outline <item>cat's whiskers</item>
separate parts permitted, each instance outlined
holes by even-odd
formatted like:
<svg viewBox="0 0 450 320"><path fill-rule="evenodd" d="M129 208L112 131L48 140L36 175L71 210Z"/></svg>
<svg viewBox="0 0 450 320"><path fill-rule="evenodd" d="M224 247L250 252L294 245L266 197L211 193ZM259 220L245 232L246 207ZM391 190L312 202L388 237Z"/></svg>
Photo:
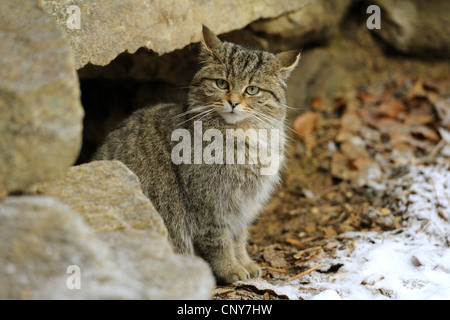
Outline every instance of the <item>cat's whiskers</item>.
<svg viewBox="0 0 450 320"><path fill-rule="evenodd" d="M206 105L195 107L187 111L174 116L171 118L177 118L193 113L206 109L207 109L213 106L211 103L210 105Z"/></svg>
<svg viewBox="0 0 450 320"><path fill-rule="evenodd" d="M283 122L272 117L268 115L263 113L256 110L253 110L253 112L254 112L262 118L268 121L267 123L278 123L282 125L283 127L287 126Z"/></svg>
<svg viewBox="0 0 450 320"><path fill-rule="evenodd" d="M295 133L295 131L286 124L283 120L279 120L264 114L261 114L264 118L265 116L268 121L273 121L279 123L282 127Z"/></svg>
<svg viewBox="0 0 450 320"><path fill-rule="evenodd" d="M193 116L182 122L177 124L179 126L187 122L192 121L195 119L197 120L195 121L199 121L207 115L216 110L212 108L210 108L206 110L194 115L195 116Z"/></svg>
<svg viewBox="0 0 450 320"><path fill-rule="evenodd" d="M256 110L254 110L252 111L256 113L252 115L261 121L263 119L267 121L263 121L263 122L271 127L270 129L275 129L275 126L271 125L269 124L274 122L279 124L285 129L287 129L295 133L297 133L292 129L283 121L278 120L268 115L263 113ZM285 137L291 141L295 140L288 136ZM262 119L258 118L261 117Z"/></svg>
<svg viewBox="0 0 450 320"><path fill-rule="evenodd" d="M284 107L293 111L298 114L301 112L301 111L294 108L286 104L279 102L279 104L280 104Z"/></svg>
<svg viewBox="0 0 450 320"><path fill-rule="evenodd" d="M214 111L216 110L212 109L209 109L211 110L208 110L202 113L203 115L198 119L195 121L200 121L205 118L205 117L209 115Z"/></svg>
<svg viewBox="0 0 450 320"><path fill-rule="evenodd" d="M284 120L278 120L268 116L268 115L260 113L263 116L269 117L268 121L274 121L280 123L283 127L284 128L292 132L292 133L299 134L294 130L287 124L286 124ZM278 103L276 104L281 104L282 106L292 110L298 113L300 113L301 112L294 109L294 108L287 105L287 104L282 103ZM273 101L269 101L269 103L274 103ZM294 139L289 139L292 140Z"/></svg>
<svg viewBox="0 0 450 320"><path fill-rule="evenodd" d="M255 119L260 123L264 125L262 126L266 126L268 127L267 129L271 130L278 129L268 123L259 117L258 115L254 114L253 115L253 119ZM295 140L286 135L283 135L285 140L286 139L290 141L291 142Z"/></svg>
<svg viewBox="0 0 450 320"><path fill-rule="evenodd" d="M259 123L263 124L263 127L266 128L271 129L275 129L273 125L272 125L267 121L263 121L265 120L256 114L254 114L252 115L254 119L256 119Z"/></svg>
<svg viewBox="0 0 450 320"><path fill-rule="evenodd" d="M258 122L262 125L262 129L264 129L273 130L277 128L275 128L262 119L255 115L254 114L254 119L258 120L256 121Z"/></svg>

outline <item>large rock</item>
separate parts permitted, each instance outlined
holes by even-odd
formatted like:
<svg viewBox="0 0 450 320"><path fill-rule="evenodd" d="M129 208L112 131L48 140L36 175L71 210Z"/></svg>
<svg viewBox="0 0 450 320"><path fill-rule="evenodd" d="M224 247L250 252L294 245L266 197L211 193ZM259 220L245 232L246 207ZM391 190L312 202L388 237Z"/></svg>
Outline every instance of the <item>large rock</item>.
<svg viewBox="0 0 450 320"><path fill-rule="evenodd" d="M264 19L255 22L250 25L250 29L256 32L265 34L269 36L274 36L289 39L297 45L303 45L313 43L320 43L329 39L339 31L339 27L341 22L353 0L336 0L332 1L326 0L316 0L310 2L301 9L294 11L290 11L274 19Z"/></svg>
<svg viewBox="0 0 450 320"><path fill-rule="evenodd" d="M434 0L430 1L416 0L388 1L390 0L378 0L370 2L379 6L381 10L381 28L371 30L392 47L403 53L425 57L449 58L450 54L450 2L447 0Z"/></svg>
<svg viewBox="0 0 450 320"><path fill-rule="evenodd" d="M38 187L39 193L53 196L58 198L82 215L89 226L98 233L99 238L110 248L113 259L120 265L120 269L142 285L141 292L141 298L160 299L209 299L215 282L208 265L202 259L192 256L183 256L174 254L167 239L167 232L162 219L149 200L142 192L138 178L124 165L118 161L97 161L88 164L72 167L63 179L52 182L44 183Z"/></svg>
<svg viewBox="0 0 450 320"><path fill-rule="evenodd" d="M74 298L85 299L135 299L144 297L145 288L130 274L124 272L119 261L114 260L113 250L97 238L96 234L85 224L80 215L57 199L45 196L12 196L0 201L0 279L0 299L70 299ZM77 283L69 278L76 275L71 266L79 266L80 289L69 289Z"/></svg>
<svg viewBox="0 0 450 320"><path fill-rule="evenodd" d="M0 285L0 299L74 299L209 299L215 282L207 264L198 257L175 255L167 240L167 231L161 218L149 200L143 195L138 178L119 161L99 161L71 168L63 179L38 185L39 196L8 197L0 202ZM70 289L75 273L68 273L68 266L79 266L81 289Z"/></svg>
<svg viewBox="0 0 450 320"><path fill-rule="evenodd" d="M32 185L43 180L58 178L63 175L65 171L76 159L81 146L83 110L80 103L80 92L72 53L63 34L48 14L38 7L38 1L7 1L0 4L0 172L0 199L9 193L27 191L31 189Z"/></svg>
<svg viewBox="0 0 450 320"><path fill-rule="evenodd" d="M91 1L79 0L49 1L43 0L43 7L54 16L56 20L68 34L76 57L76 68L79 69L89 62L96 65L106 65L119 54L126 51L133 53L142 46L161 54L182 48L189 44L200 40L201 34L201 24L205 24L218 34L239 29L260 18L275 17L285 12L298 10L306 5L310 0L230 0L209 1L195 0L142 0L134 1L126 0ZM72 19L74 12L67 9L72 5L78 6L80 14L80 29L74 28L68 26L68 19Z"/></svg>
<svg viewBox="0 0 450 320"><path fill-rule="evenodd" d="M147 197L142 193L139 180L125 165L118 161L97 161L69 168L66 175L61 179L39 184L37 188L38 193L57 197L77 212L81 213L89 226L96 232L106 232L120 230L146 230L155 234L159 237L167 237L167 232L162 219Z"/></svg>

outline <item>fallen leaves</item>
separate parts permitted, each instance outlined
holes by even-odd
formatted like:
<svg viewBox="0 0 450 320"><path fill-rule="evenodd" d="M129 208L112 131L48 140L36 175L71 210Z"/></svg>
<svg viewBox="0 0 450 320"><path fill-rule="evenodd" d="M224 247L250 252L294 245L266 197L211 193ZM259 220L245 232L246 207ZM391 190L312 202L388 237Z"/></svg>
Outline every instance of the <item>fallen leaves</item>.
<svg viewBox="0 0 450 320"><path fill-rule="evenodd" d="M317 121L321 115L317 112L306 112L296 118L293 124L293 129L297 134L298 138L302 140L306 147L306 152L308 156L311 156L311 151L316 145L316 140L313 134Z"/></svg>
<svg viewBox="0 0 450 320"><path fill-rule="evenodd" d="M446 129L450 130L450 97L446 97L448 98L443 98L436 101L435 106L436 111L442 121L441 122L441 126Z"/></svg>
<svg viewBox="0 0 450 320"><path fill-rule="evenodd" d="M298 116L294 122L293 127L297 134L300 139L304 139L306 137L310 136L313 132L317 121L320 115L318 112L307 112L303 114L299 116Z"/></svg>
<svg viewBox="0 0 450 320"><path fill-rule="evenodd" d="M404 117L407 111L407 109L403 102L397 99L389 99L389 100L381 102L376 108L375 110L375 114L380 117L385 117L395 119L400 119Z"/></svg>
<svg viewBox="0 0 450 320"><path fill-rule="evenodd" d="M297 260L294 265L301 267L305 267L309 266L310 262L313 262L318 261L324 257L325 255L324 250L320 247L313 247L302 250L299 251L293 255L293 258Z"/></svg>
<svg viewBox="0 0 450 320"><path fill-rule="evenodd" d="M284 268L288 266L288 264L284 258L284 255L282 251L277 248L273 246L269 246L263 250L263 257L265 261L269 263L271 267L276 268Z"/></svg>
<svg viewBox="0 0 450 320"><path fill-rule="evenodd" d="M337 148L335 152L331 153L329 168L332 177L351 182L356 187L365 186L377 181L381 176L381 172L394 164L418 163L428 154L436 155L440 150L435 148L443 138L441 134L443 130L450 130L450 99L442 99L439 95L438 89L430 83L418 80L409 85L409 79L395 87L387 86L384 92L377 94L361 91L357 92L356 96L360 103L359 108L346 108L346 98L336 98L336 105L333 109L343 113L327 114L319 98L313 101L313 111L298 116L294 123L294 128L306 150L303 156L310 157L314 148L317 144L317 127L323 118L339 117L340 126L333 142Z"/></svg>

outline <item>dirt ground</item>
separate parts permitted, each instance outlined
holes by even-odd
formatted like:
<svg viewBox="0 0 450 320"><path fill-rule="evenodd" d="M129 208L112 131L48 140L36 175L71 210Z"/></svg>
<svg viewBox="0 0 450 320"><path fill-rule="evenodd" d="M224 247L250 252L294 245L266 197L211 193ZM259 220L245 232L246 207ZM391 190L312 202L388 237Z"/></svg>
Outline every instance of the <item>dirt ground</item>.
<svg viewBox="0 0 450 320"><path fill-rule="evenodd" d="M293 131L288 154L288 162L283 174L283 183L263 212L258 222L250 228L250 242L248 248L251 255L263 268L263 280L275 284L280 284L306 272L337 273L341 264L321 266L321 260L334 254L335 250L353 245L351 239L340 235L350 231L382 231L393 230L401 226L404 210L397 207L396 199L391 197L388 190L383 190L383 181L405 173L410 164L429 164L438 161L448 161L449 157L442 153L450 132L450 63L443 61L426 61L396 56L387 56L377 51L377 55L370 56L368 48L361 47L361 43L343 43L338 40L327 47L304 52L302 63L309 63L302 72L314 70L314 65L332 59L338 67L333 66L328 74L314 75L314 81L309 80L293 81L288 90L296 90L295 86L311 86L309 93L311 98L304 110L290 117L289 126ZM226 286L218 286L214 292L214 299L241 299L248 300L271 299L288 299L272 290L259 289L244 282ZM328 84L341 81L342 77L350 80L336 89ZM450 219L446 212L440 208L444 221ZM345 66L345 71L336 68ZM321 83L325 89L320 91Z"/></svg>

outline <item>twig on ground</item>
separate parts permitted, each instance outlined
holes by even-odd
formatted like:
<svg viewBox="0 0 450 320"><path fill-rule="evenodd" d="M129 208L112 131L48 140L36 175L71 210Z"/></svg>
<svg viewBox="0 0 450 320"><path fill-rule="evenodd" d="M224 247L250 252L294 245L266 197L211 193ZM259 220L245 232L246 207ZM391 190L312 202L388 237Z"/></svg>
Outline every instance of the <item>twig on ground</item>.
<svg viewBox="0 0 450 320"><path fill-rule="evenodd" d="M322 266L323 265L319 264L297 275L281 283L281 285L286 284L288 282L292 281L301 277L314 271Z"/></svg>
<svg viewBox="0 0 450 320"><path fill-rule="evenodd" d="M438 214L443 220L448 221L448 219L444 214L441 208L443 207L440 202L436 187L433 180L429 180L433 186L436 199L435 207Z"/></svg>
<svg viewBox="0 0 450 320"><path fill-rule="evenodd" d="M436 144L430 153L421 159L423 162L428 163L429 163L435 160L436 157L439 153L443 147L446 143L447 142L443 139L441 139L438 144Z"/></svg>

